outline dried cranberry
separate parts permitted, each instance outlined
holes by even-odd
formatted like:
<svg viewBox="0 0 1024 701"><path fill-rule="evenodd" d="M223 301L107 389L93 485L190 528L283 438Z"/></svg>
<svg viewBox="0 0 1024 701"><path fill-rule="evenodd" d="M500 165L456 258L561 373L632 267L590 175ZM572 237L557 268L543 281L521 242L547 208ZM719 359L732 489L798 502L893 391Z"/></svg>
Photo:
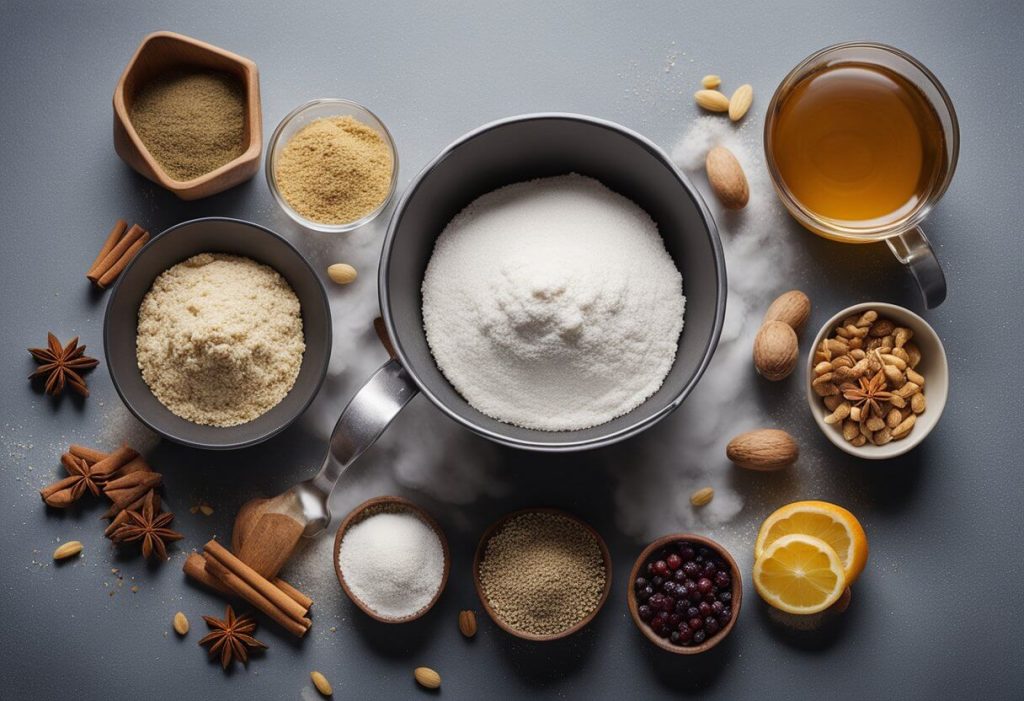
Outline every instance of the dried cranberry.
<svg viewBox="0 0 1024 701"><path fill-rule="evenodd" d="M712 611L711 605L706 602L701 602L698 607L699 616L705 618L711 615Z"/></svg>
<svg viewBox="0 0 1024 701"><path fill-rule="evenodd" d="M704 629L708 635L713 635L719 631L719 624L716 618L709 616L704 619Z"/></svg>
<svg viewBox="0 0 1024 701"><path fill-rule="evenodd" d="M674 628L678 628L678 626L682 620L682 616L677 613L670 613L667 620L670 627Z"/></svg>
<svg viewBox="0 0 1024 701"><path fill-rule="evenodd" d="M703 621L699 617L695 617L689 620L689 627L694 630L700 630L703 626Z"/></svg>
<svg viewBox="0 0 1024 701"><path fill-rule="evenodd" d="M670 570L674 570L678 569L682 565L682 561L678 554L670 554L666 559L666 565Z"/></svg>
<svg viewBox="0 0 1024 701"><path fill-rule="evenodd" d="M664 560L657 560L654 564L654 572L658 575L663 577L669 574L669 568Z"/></svg>
<svg viewBox="0 0 1024 701"><path fill-rule="evenodd" d="M714 615L721 615L725 608L725 606L720 600L712 603L710 607Z"/></svg>
<svg viewBox="0 0 1024 701"><path fill-rule="evenodd" d="M710 579L704 577L697 582L697 586L699 591L702 595L706 595L710 593L713 585Z"/></svg>

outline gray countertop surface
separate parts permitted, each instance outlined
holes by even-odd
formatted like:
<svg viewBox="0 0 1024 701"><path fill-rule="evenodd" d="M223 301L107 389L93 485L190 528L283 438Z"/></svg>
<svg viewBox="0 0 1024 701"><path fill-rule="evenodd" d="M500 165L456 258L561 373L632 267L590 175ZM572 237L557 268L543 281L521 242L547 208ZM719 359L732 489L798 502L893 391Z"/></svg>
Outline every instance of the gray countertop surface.
<svg viewBox="0 0 1024 701"><path fill-rule="evenodd" d="M5 564L0 580L0 696L5 698L314 699L308 672L320 669L334 684L336 698L416 698L412 668L427 664L442 673L444 698L643 698L698 695L727 699L1021 698L1024 694L1024 603L1021 596L1024 495L1020 347L1024 340L1020 178L1024 7L1018 3L836 2L375 3L55 2L0 2L0 116L1 356L7 369L0 375L0 542ZM226 537L237 506L255 495L276 493L316 470L339 409L385 356L369 329L377 310L375 271L386 219L348 236L301 232L275 206L262 177L200 202L181 202L130 170L113 154L110 95L123 66L146 33L166 29L186 33L250 57L260 68L265 139L290 108L315 97L346 97L368 105L390 126L402 158L401 186L458 135L495 118L533 111L575 111L621 122L671 150L699 116L690 96L704 73L720 73L728 89L749 81L755 88L754 109L738 133L756 169L761 121L771 92L789 69L810 52L840 40L869 39L901 46L940 77L958 110L963 139L957 177L926 225L949 279L949 301L925 315L945 342L950 366L950 400L935 432L909 456L874 465L838 452L815 428L796 377L771 387L755 377L747 359L756 319L774 293L797 286L814 298L811 331L842 307L861 301L889 301L922 311L912 281L881 245L852 247L817 239L780 214L762 176L751 177L763 214L721 221L730 275L730 326L709 375L681 410L634 440L597 452L552 457L501 449L456 427L421 396L345 478L332 506L339 517L368 496L399 492L435 513L451 539L454 572L438 607L417 623L390 627L370 621L345 598L333 576L328 535L299 552L286 575L315 598L313 631L298 643L264 620L258 634L270 651L226 675L195 644L205 629L200 615L223 613L221 600L183 580L184 554L215 534ZM275 228L294 242L319 270L340 259L357 265L361 277L349 288L330 287L336 334L331 369L321 395L296 425L259 447L228 454L199 452L155 440L124 411L102 366L89 376L90 399L50 401L24 380L34 366L24 348L44 343L47 330L81 338L99 358L105 297L90 290L83 273L114 219L124 217L156 231L207 214L236 216ZM580 515L606 536L615 564L613 594L592 626L558 643L531 644L511 638L484 619L475 641L462 640L455 625L459 609L479 608L469 575L474 543L492 519L530 504L558 506ZM776 506L803 497L841 502L859 516L871 540L871 558L846 615L833 626L807 633L778 624L755 594L749 577L756 526ZM628 570L642 547L657 535L687 529L719 538L740 561L748 595L732 637L708 655L686 659L662 653L644 640L629 620L625 599ZM36 490L59 476L59 455L71 441L109 448L122 440L138 446L165 476L167 503L185 537L164 566L152 566L103 539L99 500L59 513L44 509ZM723 444L739 429L757 424L787 427L802 443L801 461L785 474L741 474L724 459ZM50 558L58 542L82 540L84 557L57 567ZM686 497L707 483L719 490L711 509L693 511ZM170 629L177 610L187 613L194 629L182 641ZM212 516L191 512L200 502L214 507Z"/></svg>

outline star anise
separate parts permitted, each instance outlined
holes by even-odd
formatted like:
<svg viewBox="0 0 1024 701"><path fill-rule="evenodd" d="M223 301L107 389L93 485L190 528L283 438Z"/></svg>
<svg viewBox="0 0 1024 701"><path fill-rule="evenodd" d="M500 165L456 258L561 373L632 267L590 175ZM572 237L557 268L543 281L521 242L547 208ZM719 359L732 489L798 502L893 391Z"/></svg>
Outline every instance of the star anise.
<svg viewBox="0 0 1024 701"><path fill-rule="evenodd" d="M78 337L73 338L64 348L53 333L48 333L48 346L44 348L32 348L28 349L36 361L42 364L28 378L32 380L45 377L44 392L54 396L60 395L66 385L84 397L90 395L85 382L79 373L97 366L99 361L84 355L85 345L78 346Z"/></svg>
<svg viewBox="0 0 1024 701"><path fill-rule="evenodd" d="M101 487L106 480L108 475L103 472L96 472L91 464L85 460L69 453L65 453L60 459L69 476L40 490L43 500L50 506L58 508L64 508L77 501L87 490L95 496L99 496Z"/></svg>
<svg viewBox="0 0 1024 701"><path fill-rule="evenodd" d="M212 631L199 641L199 646L210 644L209 653L211 659L219 654L222 667L226 670L233 660L238 659L246 666L248 659L248 648L259 649L267 649L266 645L251 636L257 627L255 621L250 615L236 616L231 606L227 604L225 617L223 620L208 616L202 617Z"/></svg>
<svg viewBox="0 0 1024 701"><path fill-rule="evenodd" d="M892 399L892 393L886 390L886 380L883 372L879 371L869 380L862 377L858 379L859 386L843 391L843 397L858 406L862 407L862 415L866 418L872 416L881 416L881 403Z"/></svg>
<svg viewBox="0 0 1024 701"><path fill-rule="evenodd" d="M143 557L150 558L154 553L162 560L167 560L168 556L165 543L181 540L184 536L166 527L173 519L173 513L168 512L157 515L154 498L147 498L142 507L141 512L132 510L126 510L125 522L111 534L110 538L115 542L130 542L141 540Z"/></svg>

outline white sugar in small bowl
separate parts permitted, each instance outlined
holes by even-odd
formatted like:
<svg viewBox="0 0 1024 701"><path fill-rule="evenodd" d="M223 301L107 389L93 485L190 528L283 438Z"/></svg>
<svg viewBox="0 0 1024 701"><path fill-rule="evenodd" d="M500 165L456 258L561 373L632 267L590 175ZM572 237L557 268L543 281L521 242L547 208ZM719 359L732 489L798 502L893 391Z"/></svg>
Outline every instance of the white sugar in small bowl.
<svg viewBox="0 0 1024 701"><path fill-rule="evenodd" d="M449 576L451 559L447 538L437 521L427 512L409 500L395 496L380 496L368 500L355 507L342 521L336 535L332 557L337 577L342 588L351 601L371 618L384 623L403 623L415 620L426 614L435 604L445 589ZM393 617L382 615L373 609L356 594L346 580L340 560L340 549L345 536L349 529L369 518L380 513L407 513L417 517L434 532L440 542L443 556L443 569L440 583L432 598L416 611L408 615Z"/></svg>
<svg viewBox="0 0 1024 701"><path fill-rule="evenodd" d="M806 379L806 394L811 413L822 432L833 444L845 452L860 458L875 460L884 460L905 454L920 444L937 424L944 408L948 392L948 363L944 347L937 333L923 318L907 309L896 305L879 302L869 302L851 306L836 313L819 331L812 344L807 358ZM914 426L906 438L879 446L868 443L858 448L844 439L841 424L831 425L825 423L824 418L830 413L811 385L814 378L814 353L825 338L831 335L838 324L847 317L858 315L872 309L882 317L889 318L897 324L913 330L912 341L921 351L921 361L915 370L925 378L924 393L926 401L926 410L917 416Z"/></svg>

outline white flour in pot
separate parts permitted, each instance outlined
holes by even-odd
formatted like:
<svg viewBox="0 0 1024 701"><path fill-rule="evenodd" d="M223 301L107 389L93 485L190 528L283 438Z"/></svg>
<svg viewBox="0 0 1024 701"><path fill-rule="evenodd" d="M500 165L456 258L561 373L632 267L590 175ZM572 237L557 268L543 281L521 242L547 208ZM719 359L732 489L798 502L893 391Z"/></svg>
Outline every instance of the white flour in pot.
<svg viewBox="0 0 1024 701"><path fill-rule="evenodd" d="M424 325L430 348L442 373L472 406L494 419L528 428L551 431L578 430L602 424L637 407L661 386L675 359L685 306L682 279L651 217L638 206L592 179L573 174L514 184L481 196L455 217L438 238L422 284Z"/></svg>

